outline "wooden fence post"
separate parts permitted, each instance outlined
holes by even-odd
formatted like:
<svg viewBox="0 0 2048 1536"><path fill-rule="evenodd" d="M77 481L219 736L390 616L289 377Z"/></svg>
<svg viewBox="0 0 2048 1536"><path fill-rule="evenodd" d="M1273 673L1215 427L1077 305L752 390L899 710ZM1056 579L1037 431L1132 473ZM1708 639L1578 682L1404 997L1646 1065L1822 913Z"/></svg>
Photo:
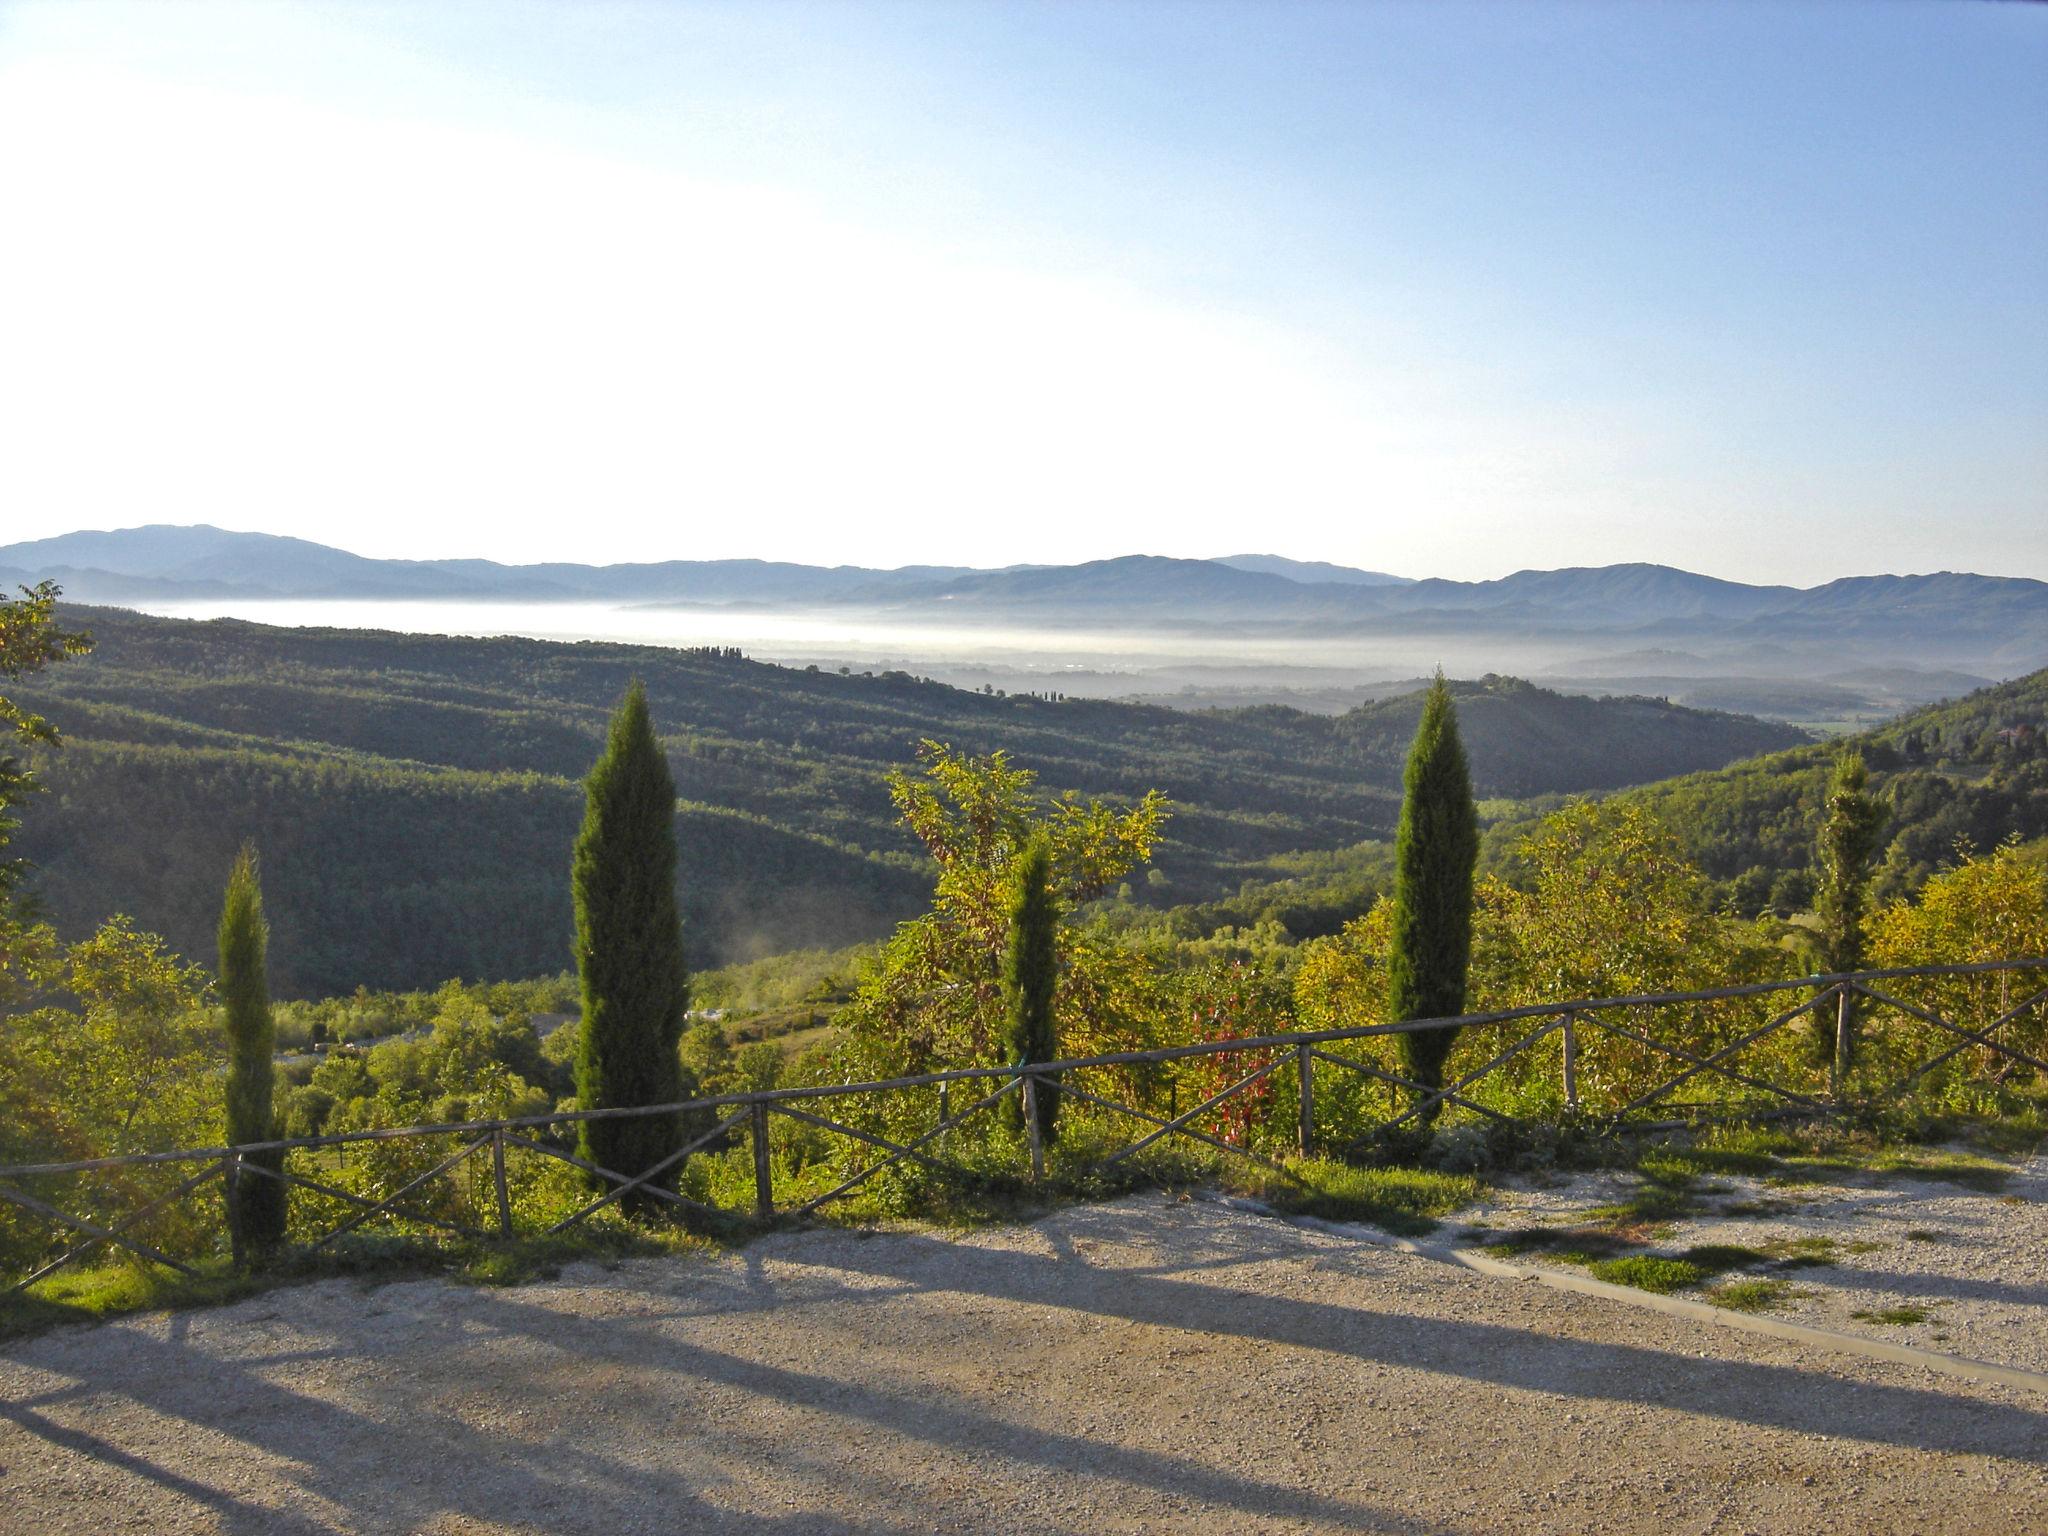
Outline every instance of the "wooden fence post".
<svg viewBox="0 0 2048 1536"><path fill-rule="evenodd" d="M1025 1073L1022 1082L1022 1103L1030 1150L1031 1176L1034 1182L1042 1180L1044 1172L1043 1145L1037 1109L1037 1079L1035 1074Z"/></svg>
<svg viewBox="0 0 2048 1536"><path fill-rule="evenodd" d="M1849 984L1843 983L1838 986L1838 1005L1833 1055L1830 1076L1830 1095L1838 1104L1841 1100L1850 1060L1850 1046L1852 1023L1852 1005Z"/></svg>
<svg viewBox="0 0 2048 1536"><path fill-rule="evenodd" d="M229 1152L225 1158L223 1183L225 1208L230 1242L231 1263L237 1270L244 1266L244 1236L239 1204L239 1186L242 1173L241 1153L237 1150Z"/></svg>
<svg viewBox="0 0 2048 1536"><path fill-rule="evenodd" d="M493 1133L493 1173L501 1237L509 1239L513 1234L513 1224L506 1165L506 1146L504 1132L501 1128Z"/></svg>
<svg viewBox="0 0 2048 1536"><path fill-rule="evenodd" d="M751 1133L755 1179L755 1216L763 1221L774 1215L772 1166L770 1157L769 1112L767 1102L758 1100L751 1105Z"/></svg>
<svg viewBox="0 0 2048 1536"><path fill-rule="evenodd" d="M1312 1049L1305 1044L1296 1048L1299 1094L1298 1151L1303 1158L1311 1155L1315 1135L1313 1084L1314 1070Z"/></svg>
<svg viewBox="0 0 2048 1536"><path fill-rule="evenodd" d="M1576 1014L1568 1012L1564 1017L1562 1028L1562 1075L1565 1106L1568 1113L1576 1113L1578 1108Z"/></svg>

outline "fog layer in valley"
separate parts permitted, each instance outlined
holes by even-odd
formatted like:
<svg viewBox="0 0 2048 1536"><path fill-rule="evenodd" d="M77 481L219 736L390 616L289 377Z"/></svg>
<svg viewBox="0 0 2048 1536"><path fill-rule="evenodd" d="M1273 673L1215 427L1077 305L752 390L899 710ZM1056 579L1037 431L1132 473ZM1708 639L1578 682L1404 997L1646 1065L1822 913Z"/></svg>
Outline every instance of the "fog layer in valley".
<svg viewBox="0 0 2048 1536"><path fill-rule="evenodd" d="M1135 700L1191 709L1277 703L1319 713L1336 713L1413 686L1438 666L1455 676L1514 674L1569 693L1661 695L1679 703L1844 729L1980 686L1987 678L1950 668L1856 667L1846 659L1773 647L1772 654L1730 658L1637 645L1638 635L1462 633L1433 625L1427 634L1311 634L1244 623L1114 628L985 620L939 623L882 609L374 599L275 599L221 597L133 603L144 612L191 619L233 618L272 625L661 645L736 647L755 659L790 665L862 671L902 670L962 687Z"/></svg>

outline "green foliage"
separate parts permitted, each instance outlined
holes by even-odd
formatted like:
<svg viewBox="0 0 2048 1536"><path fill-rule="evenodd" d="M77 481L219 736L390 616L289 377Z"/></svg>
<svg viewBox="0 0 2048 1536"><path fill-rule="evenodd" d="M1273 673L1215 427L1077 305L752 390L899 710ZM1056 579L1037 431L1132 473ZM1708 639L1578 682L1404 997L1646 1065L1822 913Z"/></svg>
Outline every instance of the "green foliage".
<svg viewBox="0 0 2048 1536"><path fill-rule="evenodd" d="M1986 855L1965 854L1954 868L1929 878L1917 899L1893 902L1871 916L1869 954L1874 966L1894 968L2048 956L2048 867L2034 852L2009 843ZM2010 1048L2048 1059L2048 1012L2038 1008L2013 1012L2034 982L2011 973L1903 978L1885 984L1886 991L1968 1028L1987 1029L2005 1019L1992 1038ZM1881 1025L1868 1021L1859 1034L1859 1056L1873 1073L1893 1073L1916 1062L1925 1050L1908 1022L1891 1016ZM1944 1066L1926 1091L1955 1093L1955 1108L1968 1112L1968 1088L2010 1067L1987 1048L1971 1046Z"/></svg>
<svg viewBox="0 0 2048 1536"><path fill-rule="evenodd" d="M1732 1311L1752 1314L1769 1310L1802 1294L1787 1281L1768 1278L1745 1278L1723 1282L1705 1293L1703 1298L1711 1304Z"/></svg>
<svg viewBox="0 0 2048 1536"><path fill-rule="evenodd" d="M0 1163L76 1160L217 1144L221 1127L220 1071L224 1061L218 1029L206 1010L205 973L168 953L161 941L116 916L83 941L65 947L46 926L7 932L12 997L0 1012ZM143 1166L116 1170L41 1191L78 1215L104 1222L132 1210L172 1187L181 1175L172 1168ZM0 1269L47 1253L53 1232L10 1205L0 1212ZM173 1250L203 1242L210 1220L199 1208L179 1205L163 1212L136 1233L144 1240Z"/></svg>
<svg viewBox="0 0 2048 1536"><path fill-rule="evenodd" d="M1818 879L1814 909L1819 925L1820 968L1827 973L1844 973L1864 968L1865 920L1871 863L1882 847L1882 833L1889 812L1868 790L1868 774L1862 755L1851 749L1838 758L1827 793L1817 844ZM1820 1008L1808 1016L1816 1055L1826 1060L1832 1054L1838 1072L1847 1072L1854 1058L1857 998L1846 994L1832 1019Z"/></svg>
<svg viewBox="0 0 2048 1536"><path fill-rule="evenodd" d="M1289 1159L1285 1166L1292 1177L1238 1175L1251 1178L1261 1199L1276 1209L1330 1220L1367 1223L1400 1235L1422 1236L1435 1229L1437 1219L1481 1198L1487 1188L1473 1175L1403 1167L1361 1167L1321 1157Z"/></svg>
<svg viewBox="0 0 2048 1536"><path fill-rule="evenodd" d="M229 1144L238 1146L278 1139L273 1122L274 1076L274 1032L266 975L267 925L264 918L255 850L245 845L228 879L218 933L219 981L227 1046L225 1133ZM229 1219L239 1241L260 1250L274 1247L284 1236L287 1220L285 1184L245 1169L235 1186ZM281 1171L284 1157L278 1152L249 1154L246 1164Z"/></svg>
<svg viewBox="0 0 2048 1536"><path fill-rule="evenodd" d="M673 828L674 787L662 749L655 738L643 688L631 685L612 723L605 752L588 775L585 820L574 850L572 878L576 916L576 957L582 985L582 1020L576 1079L580 1105L591 1110L676 1103L686 1095L677 1050L689 997L675 884L677 857ZM661 1163L680 1143L681 1125L675 1116L652 1115L583 1122L579 1142L586 1161L633 1176Z"/></svg>
<svg viewBox="0 0 2048 1536"><path fill-rule="evenodd" d="M34 587L22 587L19 600L0 596L0 679L11 683L66 657L84 654L93 644L88 633L60 631L53 620L59 588L47 581ZM20 825L16 807L40 787L36 775L7 747L55 746L60 738L51 723L6 696L0 696L0 855ZM29 867L21 858L0 858L0 925L8 921L15 894Z"/></svg>
<svg viewBox="0 0 2048 1536"><path fill-rule="evenodd" d="M1683 858L1675 838L1639 805L1611 801L1573 804L1523 831L1512 862L1520 884L1489 876L1477 884L1466 1007L1482 1013L1582 998L1694 990L1800 974L1795 955L1777 946L1767 931L1707 911L1705 877ZM1301 1026L1321 1030L1390 1021L1386 973L1393 950L1393 903L1384 902L1335 937L1304 944L1292 974L1293 1009ZM1616 1108L1672 1073L1672 1058L1623 1036L1581 1030L1577 1082L1582 1111ZM1765 1021L1781 1003L1737 999L1706 1008L1657 1008L1637 1021L1657 1038L1705 1055ZM1558 1056L1554 1050L1527 1052L1487 1077L1479 1099L1504 1112L1545 1118L1561 1111ZM1317 1121L1336 1145L1386 1113L1385 1101L1353 1074L1334 1070L1317 1075ZM1445 1069L1453 1077L1475 1069L1517 1040L1527 1025L1468 1026L1458 1033ZM1402 1065L1384 1040L1348 1042L1337 1050L1391 1072ZM1786 1065L1785 1082L1798 1086L1812 1071L1804 1062ZM1692 1086L1709 1097L1719 1087L1701 1077Z"/></svg>
<svg viewBox="0 0 2048 1536"><path fill-rule="evenodd" d="M1640 1289L1656 1294L1666 1294L1698 1285L1708 1278L1708 1270L1689 1261L1646 1255L1631 1255L1595 1261L1589 1268L1595 1278L1614 1284Z"/></svg>
<svg viewBox="0 0 2048 1536"><path fill-rule="evenodd" d="M1715 899L1748 916L1771 908L1789 916L1812 899L1815 831L1823 819L1832 777L1842 751L1860 753L1869 771L1868 790L1889 812L1872 878L1876 897L1891 900L1914 891L1953 857L1959 842L1985 850L2013 837L2038 840L2048 832L2048 669L1899 717L1834 745L1799 747L1619 793L1615 798L1648 809L1676 835L1685 856L1715 882ZM1488 860L1497 862L1541 808L1534 807L1489 834Z"/></svg>
<svg viewBox="0 0 2048 1536"><path fill-rule="evenodd" d="M1168 814L1164 798L1150 793L1127 810L1064 793L1042 801L1034 794L1035 774L1014 766L1004 752L977 759L928 741L921 749L922 774L898 774L891 787L907 825L938 866L931 911L899 926L840 1018L846 1032L838 1052L843 1069L876 1079L941 1068L1006 1064L1006 1005L1001 976L1011 933L1015 866L1023 847L1042 838L1049 862L1048 895L1055 909L1078 906L1100 895L1149 857ZM1135 955L1073 925L1055 926L1054 1030L1067 1056L1133 1048L1151 1039L1157 1024L1156 979Z"/></svg>
<svg viewBox="0 0 2048 1536"><path fill-rule="evenodd" d="M1049 1062L1060 1058L1054 1009L1057 974L1056 933L1059 913L1051 891L1052 859L1050 843L1042 836L1030 839L1015 858L1007 943L1002 980L1008 1047L1013 1064ZM1048 1144L1055 1140L1060 1096L1056 1079L1043 1076L1032 1083L1038 1135ZM1021 1120L1023 1105L1020 1096L1015 1110Z"/></svg>
<svg viewBox="0 0 2048 1536"><path fill-rule="evenodd" d="M1820 944L1824 969L1829 972L1848 972L1864 968L1864 921L1870 865L1883 844L1881 836L1889 812L1868 790L1868 772L1861 754L1850 750L1838 758L1825 800L1825 814L1818 837L1817 861L1820 877L1816 894L1815 914L1820 923Z"/></svg>
<svg viewBox="0 0 2048 1536"><path fill-rule="evenodd" d="M1464 1012L1471 947L1473 883L1478 850L1478 827L1470 777L1449 690L1440 672L1426 699L1405 771L1403 804L1396 842L1396 870L1386 975L1388 1019L1398 1021L1452 1017ZM1399 1035L1406 1077L1426 1088L1439 1087L1457 1031L1440 1029Z"/></svg>
<svg viewBox="0 0 2048 1536"><path fill-rule="evenodd" d="M1852 1310L1851 1317L1856 1320L1891 1326L1913 1326L1928 1321L1933 1314L1926 1308L1915 1306L1902 1306L1873 1310Z"/></svg>

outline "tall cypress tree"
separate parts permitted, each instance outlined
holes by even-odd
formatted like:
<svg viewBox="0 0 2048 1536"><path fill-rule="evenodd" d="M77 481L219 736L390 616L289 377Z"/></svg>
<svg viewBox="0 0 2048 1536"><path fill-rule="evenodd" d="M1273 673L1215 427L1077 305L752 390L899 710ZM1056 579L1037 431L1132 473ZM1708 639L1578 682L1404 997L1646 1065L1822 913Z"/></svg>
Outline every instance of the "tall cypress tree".
<svg viewBox="0 0 2048 1536"><path fill-rule="evenodd" d="M1822 969L1832 974L1862 969L1865 959L1865 918L1870 867L1880 847L1888 813L1882 801L1869 791L1867 768L1860 753L1850 749L1838 757L1825 802L1825 813L1817 844L1818 881L1814 913L1819 922ZM1846 1068L1854 1029L1853 1000L1849 1028L1837 1036L1837 1019L1813 1014L1816 1054L1824 1059L1832 1052L1843 1052L1839 1067Z"/></svg>
<svg viewBox="0 0 2048 1536"><path fill-rule="evenodd" d="M1479 845L1477 813L1450 692L1440 668L1427 694L1404 774L1404 800L1397 834L1392 946L1387 968L1389 1021L1455 1016L1464 1011L1470 953L1474 875ZM1432 1089L1439 1087L1456 1031L1449 1028L1398 1035L1405 1076Z"/></svg>
<svg viewBox="0 0 2048 1536"><path fill-rule="evenodd" d="M572 877L582 1009L575 1082L583 1109L671 1104L684 1096L678 1045L689 1000L676 889L675 790L664 754L653 732L644 691L635 680L611 721L606 747L586 780L586 814L574 849ZM616 1172L636 1176L678 1149L683 1128L677 1115L658 1115L581 1122L580 1145L585 1159ZM628 1197L630 1207L649 1210L656 1201ZM655 1182L672 1186L674 1169Z"/></svg>
<svg viewBox="0 0 2048 1536"><path fill-rule="evenodd" d="M224 1002L228 1057L226 1084L226 1139L231 1146L274 1140L273 1106L275 1032L266 978L267 931L254 848L245 844L230 872L218 931L219 983ZM276 1180L246 1171L237 1181L228 1216L239 1246L263 1250L282 1242L286 1226L286 1186ZM274 1170L282 1169L282 1151L251 1154L245 1161Z"/></svg>
<svg viewBox="0 0 2048 1536"><path fill-rule="evenodd" d="M1058 1051L1054 1012L1054 999L1057 975L1056 944L1057 907L1051 886L1051 852L1043 836L1028 842L1016 860L1009 912L1009 938L1002 978L1011 1061L1021 1064L1056 1060ZM1033 1088L1039 1133L1048 1145L1055 1137L1060 1094L1051 1077L1040 1077ZM1022 1124L1022 1098L1012 1110Z"/></svg>

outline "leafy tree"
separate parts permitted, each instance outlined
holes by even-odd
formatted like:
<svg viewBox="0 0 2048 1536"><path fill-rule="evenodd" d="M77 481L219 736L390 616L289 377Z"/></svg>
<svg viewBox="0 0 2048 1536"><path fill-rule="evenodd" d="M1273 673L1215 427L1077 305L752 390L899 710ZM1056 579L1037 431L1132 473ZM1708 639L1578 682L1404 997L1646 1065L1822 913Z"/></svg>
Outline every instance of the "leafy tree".
<svg viewBox="0 0 2048 1536"><path fill-rule="evenodd" d="M204 972L165 951L162 941L116 916L79 943L64 946L46 925L18 928L10 935L11 983L0 1016L0 1162L65 1161L214 1144L220 1128L219 1037L203 1007L208 989ZM110 1170L73 1189L65 1204L77 1213L105 1222L123 1215L167 1190L187 1170L171 1165ZM40 1221L10 1208L0 1212L0 1267L27 1261L43 1250L48 1234ZM168 1209L140 1235L162 1248L201 1240L199 1206L186 1204Z"/></svg>
<svg viewBox="0 0 2048 1536"><path fill-rule="evenodd" d="M606 748L587 778L585 819L575 845L572 870L577 965L582 986L582 1020L575 1080L582 1108L595 1109L663 1105L685 1097L678 1047L689 999L676 889L675 790L665 757L653 730L644 691L637 682L629 688L610 725ZM639 1175L672 1154L681 1143L681 1122L674 1114L582 1121L579 1140L585 1159L621 1174ZM653 1200L627 1197L633 1209L649 1209ZM672 1185L674 1169L656 1182Z"/></svg>
<svg viewBox="0 0 2048 1536"><path fill-rule="evenodd" d="M230 1146L276 1140L273 1116L275 1034L266 975L267 930L254 848L245 844L229 875L219 928L219 980L228 1050L225 1131ZM286 1186L274 1179L250 1172L237 1181L229 1217L238 1242L260 1250L274 1247L284 1237L286 1222ZM283 1169L282 1152L251 1153L247 1161L274 1171Z"/></svg>
<svg viewBox="0 0 2048 1536"><path fill-rule="evenodd" d="M1481 884L1474 1003L1488 1010L1575 999L1701 989L1782 974L1785 964L1759 926L1720 917L1710 909L1710 882L1685 856L1680 840L1653 812L1634 802L1576 803L1541 822L1516 849L1517 885L1490 878Z"/></svg>
<svg viewBox="0 0 2048 1536"><path fill-rule="evenodd" d="M46 581L34 587L23 587L21 599L0 598L0 678L10 682L39 671L52 662L90 650L90 634L58 630L54 622L54 605L60 589ZM19 822L15 807L39 787L37 778L21 759L3 748L10 739L17 746L57 744L59 734L47 720L0 695L0 853L4 853ZM20 858L0 858L0 930L4 925L28 866ZM8 951L0 947L0 962Z"/></svg>
<svg viewBox="0 0 2048 1536"><path fill-rule="evenodd" d="M1071 910L1103 894L1149 857L1169 810L1156 791L1123 810L1067 792L1041 803L1033 793L1035 774L1014 766L1002 751L978 758L927 740L920 749L922 774L894 774L890 788L905 821L939 867L930 911L901 925L866 972L840 1020L847 1030L838 1048L841 1070L872 1079L948 1067L1005 1065L1007 1011L1002 976L1010 937L1016 861L1027 844L1042 836L1049 853L1049 893L1056 908ZM1156 977L1138 956L1097 934L1062 923L1055 928L1054 1029L1067 1054L1088 1054L1143 1045L1157 1027Z"/></svg>
<svg viewBox="0 0 2048 1536"><path fill-rule="evenodd" d="M1570 805L1529 830L1513 852L1517 885L1489 876L1476 884L1467 1008L1490 1011L1588 998L1693 990L1787 975L1793 964L1766 927L1719 916L1708 908L1708 880L1683 855L1675 835L1642 806L1613 800ZM1295 1009L1302 1025L1312 1030L1386 1021L1394 904L1385 900L1337 936L1304 945L1293 979ZM1673 1059L1615 1036L1583 1032L1578 1086L1586 1101L1618 1103L1676 1069ZM1652 1034L1698 1053L1717 1049L1768 1015L1736 1003L1705 1011L1674 1010L1657 1017ZM1532 1053L1486 1081L1490 1101L1518 1111L1541 1112L1555 1102L1557 1070L1555 1055ZM1447 1077L1476 1068L1513 1042L1527 1025L1465 1027L1447 1064ZM1340 1139L1348 1116L1370 1110L1346 1106L1350 1074L1330 1072L1317 1077L1318 1115ZM1344 1050L1395 1068L1385 1046L1355 1041ZM1530 1095L1520 1102L1501 1100L1498 1094L1521 1081Z"/></svg>
<svg viewBox="0 0 2048 1536"><path fill-rule="evenodd" d="M1987 855L1964 852L1956 866L1929 878L1917 901L1899 900L1874 913L1870 922L1870 961L1880 969L2048 957L2048 842L2024 846L2009 841ZM2041 972L1998 972L1967 976L1901 978L1885 984L1884 990L1936 1010L1953 1021L1980 1028L2003 1016L2042 983ZM2048 1008L2035 1007L2012 1019L1995 1038L2037 1056L2048 1056ZM1905 1040L1925 1033L1903 1020ZM1973 1059L1997 1067L1973 1050Z"/></svg>
<svg viewBox="0 0 2048 1536"><path fill-rule="evenodd" d="M1051 890L1051 849L1042 835L1028 842L1015 861L1003 985L1010 1055L1015 1064L1049 1062L1059 1058L1053 1003L1057 977L1056 933L1058 913ZM1037 1131L1048 1145L1056 1135L1059 1089L1051 1077L1040 1077L1033 1085ZM1023 1109L1021 1097L1014 1107L1021 1124Z"/></svg>
<svg viewBox="0 0 2048 1536"><path fill-rule="evenodd" d="M220 1096L212 1077L221 1064L217 1035L202 1008L209 992L204 971L167 952L160 937L136 932L127 918L116 916L85 940L65 947L48 927L38 925L17 934L20 968L9 1011L0 1014L0 1161L81 1159L210 1144L220 1129Z"/></svg>
<svg viewBox="0 0 2048 1536"><path fill-rule="evenodd" d="M1471 947L1473 886L1479 846L1476 806L1449 688L1440 670L1427 696L1404 774L1404 800L1397 833L1390 957L1387 964L1388 1016L1394 1021L1449 1017L1464 1012ZM1440 1029L1400 1035L1406 1077L1428 1088L1440 1087L1456 1031Z"/></svg>

